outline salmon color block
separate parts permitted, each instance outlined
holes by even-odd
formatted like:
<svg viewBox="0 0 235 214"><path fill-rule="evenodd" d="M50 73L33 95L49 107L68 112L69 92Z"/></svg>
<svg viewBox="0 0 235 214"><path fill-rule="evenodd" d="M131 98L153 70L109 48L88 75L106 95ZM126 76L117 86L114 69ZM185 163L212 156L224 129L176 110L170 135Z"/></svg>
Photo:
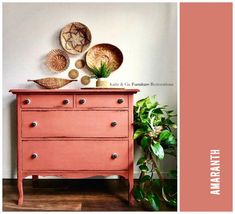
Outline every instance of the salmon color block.
<svg viewBox="0 0 235 214"><path fill-rule="evenodd" d="M182 211L232 211L232 3L181 3L180 8L180 114L180 209Z"/></svg>

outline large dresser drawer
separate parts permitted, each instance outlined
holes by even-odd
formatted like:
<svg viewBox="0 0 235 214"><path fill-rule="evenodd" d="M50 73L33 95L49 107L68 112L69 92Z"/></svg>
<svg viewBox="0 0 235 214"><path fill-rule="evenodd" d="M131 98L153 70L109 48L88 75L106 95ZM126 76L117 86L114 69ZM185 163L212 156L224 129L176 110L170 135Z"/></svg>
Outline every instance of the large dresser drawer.
<svg viewBox="0 0 235 214"><path fill-rule="evenodd" d="M23 160L23 170L89 170L124 170L128 169L128 141L24 141L23 144L22 156Z"/></svg>
<svg viewBox="0 0 235 214"><path fill-rule="evenodd" d="M26 95L22 95L21 98L21 107L24 108L28 109L31 108L72 108L74 104L73 97L73 95L69 95L69 94L67 95Z"/></svg>
<svg viewBox="0 0 235 214"><path fill-rule="evenodd" d="M22 111L22 137L87 137L93 138L100 137L128 137L128 111L80 111L76 110L72 111L58 111L52 110L48 111L44 110L45 111Z"/></svg>
<svg viewBox="0 0 235 214"><path fill-rule="evenodd" d="M128 107L128 96L126 95L118 95L114 94L110 95L104 94L100 96L94 95L77 95L76 98L76 106L79 108L89 107L94 108L101 107L105 108L110 107L115 107L119 108L124 107Z"/></svg>

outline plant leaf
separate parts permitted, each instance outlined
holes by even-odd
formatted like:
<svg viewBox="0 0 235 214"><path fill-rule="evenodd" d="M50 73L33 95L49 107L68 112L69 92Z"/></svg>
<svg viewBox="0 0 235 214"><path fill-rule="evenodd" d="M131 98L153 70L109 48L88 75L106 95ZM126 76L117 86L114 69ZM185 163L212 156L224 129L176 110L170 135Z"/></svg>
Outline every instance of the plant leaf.
<svg viewBox="0 0 235 214"><path fill-rule="evenodd" d="M138 187L135 187L133 193L136 200L139 201L143 200L144 196L144 193L142 189Z"/></svg>
<svg viewBox="0 0 235 214"><path fill-rule="evenodd" d="M137 100L136 105L138 107L142 107L144 105L145 101L145 99L142 99L138 101Z"/></svg>
<svg viewBox="0 0 235 214"><path fill-rule="evenodd" d="M165 130L161 132L160 137L160 141L163 141L168 139L170 135L172 135L170 131L169 130Z"/></svg>
<svg viewBox="0 0 235 214"><path fill-rule="evenodd" d="M144 157L140 157L138 161L137 160L137 165L140 165L145 163L146 162L146 158Z"/></svg>
<svg viewBox="0 0 235 214"><path fill-rule="evenodd" d="M152 193L147 193L147 198L149 202L149 203L151 206L153 210L158 211L159 211L160 207L160 201L158 197Z"/></svg>
<svg viewBox="0 0 235 214"><path fill-rule="evenodd" d="M141 171L147 172L149 170L146 164L142 164L144 165L140 165L139 168Z"/></svg>
<svg viewBox="0 0 235 214"><path fill-rule="evenodd" d="M170 125L174 125L175 124L172 120L171 121L168 117L165 121L166 124Z"/></svg>
<svg viewBox="0 0 235 214"><path fill-rule="evenodd" d="M145 104L148 109L150 109L156 107L158 105L156 96L154 95L155 96L150 96L145 99Z"/></svg>
<svg viewBox="0 0 235 214"><path fill-rule="evenodd" d="M157 187L161 187L161 183L160 179L154 179L153 181L153 185Z"/></svg>
<svg viewBox="0 0 235 214"><path fill-rule="evenodd" d="M172 179L176 179L177 177L177 170L171 170L168 172L168 176Z"/></svg>
<svg viewBox="0 0 235 214"><path fill-rule="evenodd" d="M147 148L149 143L151 140L149 137L144 136L141 141L140 143L142 148L145 149Z"/></svg>
<svg viewBox="0 0 235 214"><path fill-rule="evenodd" d="M173 207L176 207L177 205L177 198L172 198L174 199L170 199L168 202L169 205Z"/></svg>
<svg viewBox="0 0 235 214"><path fill-rule="evenodd" d="M145 131L142 129L137 129L134 134L134 140L141 136L141 135L145 134Z"/></svg>
<svg viewBox="0 0 235 214"><path fill-rule="evenodd" d="M154 154L161 160L164 158L164 151L162 147L159 142L154 142L154 144L151 144L151 149Z"/></svg>
<svg viewBox="0 0 235 214"><path fill-rule="evenodd" d="M168 143L166 144L175 145L176 143L176 141L173 135L171 134L166 141Z"/></svg>

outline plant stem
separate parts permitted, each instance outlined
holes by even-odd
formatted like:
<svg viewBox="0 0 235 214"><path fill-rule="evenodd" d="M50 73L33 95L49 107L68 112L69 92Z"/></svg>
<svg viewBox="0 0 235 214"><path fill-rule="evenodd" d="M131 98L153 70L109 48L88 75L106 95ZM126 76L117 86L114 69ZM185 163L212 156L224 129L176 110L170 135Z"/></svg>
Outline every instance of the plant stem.
<svg viewBox="0 0 235 214"><path fill-rule="evenodd" d="M151 157L154 168L155 169L160 180L162 186L163 186L164 180L160 172L160 170L159 170L157 165L155 161L153 156L152 155L151 153Z"/></svg>

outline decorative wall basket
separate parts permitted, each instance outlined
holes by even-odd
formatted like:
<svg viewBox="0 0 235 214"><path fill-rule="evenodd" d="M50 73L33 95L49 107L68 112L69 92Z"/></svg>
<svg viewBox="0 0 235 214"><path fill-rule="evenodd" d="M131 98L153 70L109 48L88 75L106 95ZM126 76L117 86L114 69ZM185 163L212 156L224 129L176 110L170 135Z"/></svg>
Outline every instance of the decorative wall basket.
<svg viewBox="0 0 235 214"><path fill-rule="evenodd" d="M59 49L55 49L55 50L50 51L47 56L46 64L49 70L56 72L61 72L67 69L69 65L70 59L69 61L69 57L65 51Z"/></svg>
<svg viewBox="0 0 235 214"><path fill-rule="evenodd" d="M78 69L80 69L84 67L85 65L85 61L81 59L78 59L75 63L75 67Z"/></svg>
<svg viewBox="0 0 235 214"><path fill-rule="evenodd" d="M79 76L79 72L75 69L73 69L69 71L68 75L71 79L75 79Z"/></svg>
<svg viewBox="0 0 235 214"><path fill-rule="evenodd" d="M62 46L68 53L76 55L86 50L89 46L91 42L91 33L87 26L86 26L83 24L78 22L74 22L67 25L61 30L60 37L60 41Z"/></svg>
<svg viewBox="0 0 235 214"><path fill-rule="evenodd" d="M96 45L89 49L86 55L86 62L88 67L91 68L95 67L99 68L101 65L101 61L102 63L106 63L106 65L114 71L118 69L121 65L123 61L123 55L119 48L113 45L103 43L105 44L100 44Z"/></svg>
<svg viewBox="0 0 235 214"><path fill-rule="evenodd" d="M90 83L91 79L89 76L86 75L81 78L81 83L84 85L88 85Z"/></svg>
<svg viewBox="0 0 235 214"><path fill-rule="evenodd" d="M68 84L73 81L78 81L76 80L72 80L60 78L52 78L48 77L50 78L45 78L34 80L29 80L27 81L32 81L43 87L47 89L57 89L62 87Z"/></svg>

